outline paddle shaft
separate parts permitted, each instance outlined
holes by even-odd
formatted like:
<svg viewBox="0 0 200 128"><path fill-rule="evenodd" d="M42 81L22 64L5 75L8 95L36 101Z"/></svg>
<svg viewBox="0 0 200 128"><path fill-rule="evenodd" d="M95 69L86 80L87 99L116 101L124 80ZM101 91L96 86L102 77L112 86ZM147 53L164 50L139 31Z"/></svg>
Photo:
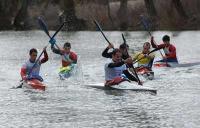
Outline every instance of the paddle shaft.
<svg viewBox="0 0 200 128"><path fill-rule="evenodd" d="M44 21L40 16L38 19L39 26L40 24L41 29L45 30L44 31L50 39L54 39L54 38L61 29L62 29L66 22L63 22L57 30L52 37L51 37L49 33L48 28ZM59 46L55 43L55 46L60 50Z"/></svg>
<svg viewBox="0 0 200 128"><path fill-rule="evenodd" d="M40 26L49 37L50 38L54 38L57 34L62 28L64 26L65 22L59 27L52 37L50 35L46 25L43 20L42 20L39 16L38 21L40 25ZM30 75L33 69L36 65L40 59L40 58L44 52L44 49L39 56L30 70L30 72L28 72L28 77ZM23 83L23 80L21 80L21 84L18 86L17 87L17 88L21 88ZM49 44L48 42L48 45L46 45L47 48ZM58 48L59 48L57 45L55 46Z"/></svg>
<svg viewBox="0 0 200 128"><path fill-rule="evenodd" d="M130 68L128 64L127 63L127 67L131 69L134 69L132 70L134 71L130 70L133 74L135 74L137 79L140 84L141 82L135 69L133 64L132 63ZM129 56L129 54L127 48L126 40L123 34L122 33L122 37L124 42L127 55Z"/></svg>
<svg viewBox="0 0 200 128"><path fill-rule="evenodd" d="M103 31L99 24L95 19L94 21L95 25L96 25L105 39L109 44L110 45L111 45L110 41L109 41L103 32ZM141 82L134 68L135 67L132 67L135 75L136 75L136 76L138 80L140 84ZM122 33L122 38L123 38L125 45L126 43L126 41ZM127 54L128 56L128 52L126 47ZM127 64L127 66L128 66L128 65Z"/></svg>
<svg viewBox="0 0 200 128"><path fill-rule="evenodd" d="M99 24L95 19L94 21L95 25L96 25L105 39L109 44L110 45L111 45L110 41L109 41L103 32L103 31Z"/></svg>
<svg viewBox="0 0 200 128"><path fill-rule="evenodd" d="M160 49L157 48L151 51L146 55L148 55ZM143 57L139 59L132 64L134 64L145 58L145 56L143 56Z"/></svg>
<svg viewBox="0 0 200 128"><path fill-rule="evenodd" d="M152 35L149 29L150 29L147 24L147 22L143 16L141 17L142 23L143 25L146 31L147 31L150 36L151 38L152 36ZM164 57L161 51L159 50L160 53L163 59L164 59ZM154 41L154 42L156 45L158 44Z"/></svg>
<svg viewBox="0 0 200 128"><path fill-rule="evenodd" d="M62 28L64 26L65 22L63 22L63 23L56 31L52 37L50 35L46 25L42 19L40 18L38 18L39 22L39 23L41 27L49 37L51 39L53 39L58 33ZM43 50L35 62L33 66L28 74L29 76L30 74L31 73L33 69L36 65L40 59L40 58L44 52L44 50ZM48 42L48 45L46 45L47 48L49 44ZM59 48L56 44L54 44L58 47L56 48Z"/></svg>

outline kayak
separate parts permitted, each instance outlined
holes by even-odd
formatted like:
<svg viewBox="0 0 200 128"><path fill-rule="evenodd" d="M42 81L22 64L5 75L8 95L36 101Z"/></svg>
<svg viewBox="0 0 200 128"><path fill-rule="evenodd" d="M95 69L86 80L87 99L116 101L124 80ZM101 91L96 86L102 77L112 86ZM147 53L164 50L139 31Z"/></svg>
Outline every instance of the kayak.
<svg viewBox="0 0 200 128"><path fill-rule="evenodd" d="M151 70L145 67L139 67L141 68L137 68L137 72L139 76L140 75L149 80L153 80L154 78L154 72Z"/></svg>
<svg viewBox="0 0 200 128"><path fill-rule="evenodd" d="M65 67L60 67L59 70L59 76L61 80L64 80L68 78L74 74L76 70L74 70L78 67L77 66L76 64L72 64L72 65Z"/></svg>
<svg viewBox="0 0 200 128"><path fill-rule="evenodd" d="M93 88L104 89L109 89L113 90L111 89L120 90L125 90L140 91L149 91L155 93L157 93L157 90L150 87L138 85L136 82L135 82L124 81L116 85L108 86L104 86L104 83L102 83L88 84L86 85Z"/></svg>
<svg viewBox="0 0 200 128"><path fill-rule="evenodd" d="M176 62L156 62L152 65L155 67L174 67L178 65L178 63Z"/></svg>
<svg viewBox="0 0 200 128"><path fill-rule="evenodd" d="M159 67L157 68L162 67L189 67L193 66L200 65L200 62L193 62L187 63L183 63L179 64L181 63L171 62L167 62L169 63L163 62L156 62L152 65L155 67Z"/></svg>
<svg viewBox="0 0 200 128"><path fill-rule="evenodd" d="M36 79L31 79L33 80L24 81L22 85L23 87L27 88L40 90L45 91L46 87L46 85L45 85L40 81Z"/></svg>

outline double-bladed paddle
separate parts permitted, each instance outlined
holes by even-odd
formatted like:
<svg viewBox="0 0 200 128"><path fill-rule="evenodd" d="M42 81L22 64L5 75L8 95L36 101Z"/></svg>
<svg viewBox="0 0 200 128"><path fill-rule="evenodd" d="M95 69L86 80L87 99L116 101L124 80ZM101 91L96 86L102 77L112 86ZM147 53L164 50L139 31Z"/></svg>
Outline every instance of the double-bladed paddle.
<svg viewBox="0 0 200 128"><path fill-rule="evenodd" d="M133 71L131 70L132 73L134 73L140 85L141 83L141 82L135 69L133 64L131 64L130 68L128 64L127 66L129 67L127 68L133 69ZM128 52L126 40L122 32L122 36L125 46L127 55L129 56L129 53Z"/></svg>
<svg viewBox="0 0 200 128"><path fill-rule="evenodd" d="M146 54L148 55L160 49L157 48L153 50ZM133 63L134 64L138 62L143 59L144 59L145 56L142 57Z"/></svg>
<svg viewBox="0 0 200 128"><path fill-rule="evenodd" d="M61 29L62 29L66 22L63 22L57 30L52 37L50 36L47 25L46 24L42 18L40 17L38 17L38 23L40 26L42 30L43 28L43 30L47 35L50 39L54 39L54 38ZM61 49L59 47L55 42L55 46L59 49Z"/></svg>
<svg viewBox="0 0 200 128"><path fill-rule="evenodd" d="M111 45L110 41L109 41L103 32L103 31L99 24L95 19L94 21L95 25L96 25L103 36L107 42Z"/></svg>
<svg viewBox="0 0 200 128"><path fill-rule="evenodd" d="M145 30L149 33L150 36L152 36L152 35L150 31L149 23L145 17L143 16L141 16L141 21L143 25ZM164 57L161 51L159 50L160 53L163 59L164 59ZM157 45L155 41L154 43ZM166 63L168 66L167 62L166 60ZM158 50L158 49L157 48L157 50Z"/></svg>

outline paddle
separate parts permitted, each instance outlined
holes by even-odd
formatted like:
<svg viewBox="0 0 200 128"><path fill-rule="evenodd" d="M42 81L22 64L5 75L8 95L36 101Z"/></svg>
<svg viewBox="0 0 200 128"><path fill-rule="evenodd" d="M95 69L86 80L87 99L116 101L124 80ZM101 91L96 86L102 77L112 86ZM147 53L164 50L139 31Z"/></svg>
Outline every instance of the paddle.
<svg viewBox="0 0 200 128"><path fill-rule="evenodd" d="M42 30L43 28L44 31L50 39L54 39L54 38L61 29L62 29L66 22L63 22L57 30L52 37L50 36L47 25L46 24L42 18L40 17L38 17L38 22ZM55 46L59 49L60 49L58 45L55 43Z"/></svg>
<svg viewBox="0 0 200 128"><path fill-rule="evenodd" d="M129 65L128 66L127 64L128 68L133 69L133 72L131 69L130 71L135 74L135 75L137 79L139 84L141 84L141 82L135 69L133 64L132 63L130 68ZM126 40L122 32L122 36L125 46L126 46L125 49L126 47L126 52L129 57L129 53L128 53Z"/></svg>
<svg viewBox="0 0 200 128"><path fill-rule="evenodd" d="M152 53L160 49L157 48L151 51L147 54L148 56L151 52ZM134 64L138 62L144 58L146 56L143 56L143 57L139 59L132 64Z"/></svg>
<svg viewBox="0 0 200 128"><path fill-rule="evenodd" d="M151 37L152 35L150 31L149 22L148 23L147 18L146 20L144 16L141 16L141 20L143 25L145 29L149 34ZM164 57L161 51L159 50L160 53L163 59L164 59ZM157 45L155 41L153 42ZM166 63L168 66L167 62L166 60Z"/></svg>
<svg viewBox="0 0 200 128"><path fill-rule="evenodd" d="M111 45L110 41L109 41L103 32L103 31L99 24L95 19L94 21L95 25L96 25L101 33L105 39L109 44L110 45Z"/></svg>
<svg viewBox="0 0 200 128"><path fill-rule="evenodd" d="M96 25L103 36L107 42L111 45L110 41L109 41L103 32L103 31L99 24L95 19L94 21L95 25ZM123 38L125 45L126 43L126 41L122 33L122 38ZM140 81L138 76L136 72L135 73L137 78L140 83L142 82ZM127 50L127 54L128 56L128 52ZM134 67L132 68L134 69ZM134 70L134 71L135 71L136 70Z"/></svg>
<svg viewBox="0 0 200 128"><path fill-rule="evenodd" d="M63 22L63 23L57 30L52 37L50 36L47 26L44 21L43 21L41 17L39 17L38 20L39 26L40 24L41 29L43 29L45 33L49 36L50 39L53 39L62 28L64 26L65 22ZM40 59L40 58L44 52L44 49L36 60L33 66L30 70L30 72L28 72L28 76L29 76L33 69L36 65ZM22 88L23 82L23 80L19 81L21 82L19 86L15 87L18 88ZM48 47L49 43L48 44L44 47ZM54 44L58 47L56 48L59 48L56 44Z"/></svg>
<svg viewBox="0 0 200 128"><path fill-rule="evenodd" d="M29 72L28 71L27 76L29 76L34 68L38 62L39 62L40 58L44 52L44 48L43 50L39 56L36 60ZM23 82L25 80L20 80L20 82L21 82L19 86L15 87L18 88L22 88ZM45 46L46 47L49 45Z"/></svg>

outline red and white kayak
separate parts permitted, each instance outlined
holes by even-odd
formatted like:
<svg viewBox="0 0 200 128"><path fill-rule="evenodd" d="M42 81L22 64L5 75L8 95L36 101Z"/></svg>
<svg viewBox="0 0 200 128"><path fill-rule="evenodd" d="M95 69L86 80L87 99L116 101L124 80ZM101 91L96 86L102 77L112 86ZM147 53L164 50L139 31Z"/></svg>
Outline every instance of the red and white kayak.
<svg viewBox="0 0 200 128"><path fill-rule="evenodd" d="M152 65L155 67L175 67L179 65L178 63L174 62L156 62Z"/></svg>
<svg viewBox="0 0 200 128"><path fill-rule="evenodd" d="M183 63L169 62L165 63L167 62L155 62L153 65L153 66L158 68L161 67L188 67L200 65L200 62L193 62Z"/></svg>
<svg viewBox="0 0 200 128"><path fill-rule="evenodd" d="M23 87L27 88L40 90L45 91L46 87L46 85L45 85L40 81L36 79L31 79L33 80L24 81L23 83Z"/></svg>
<svg viewBox="0 0 200 128"><path fill-rule="evenodd" d="M165 63L156 63L152 65L155 67L170 67Z"/></svg>

